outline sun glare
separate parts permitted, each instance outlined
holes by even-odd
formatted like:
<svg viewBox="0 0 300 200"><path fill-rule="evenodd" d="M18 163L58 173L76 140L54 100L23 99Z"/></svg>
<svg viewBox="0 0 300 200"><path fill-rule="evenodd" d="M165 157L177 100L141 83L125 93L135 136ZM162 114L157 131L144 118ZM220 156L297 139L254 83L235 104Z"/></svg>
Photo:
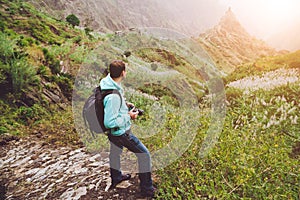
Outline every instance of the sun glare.
<svg viewBox="0 0 300 200"><path fill-rule="evenodd" d="M297 11L300 7L299 8L300 4L299 0L268 0L270 1L266 1L266 12L265 14L271 19L276 20L279 22L283 22L289 20L293 20L291 19L295 17L294 14L294 13L298 13Z"/></svg>
<svg viewBox="0 0 300 200"><path fill-rule="evenodd" d="M259 17L260 22L273 24L274 23L279 24L283 24L287 22L295 21L295 19L300 19L300 0L245 0L241 1L233 0L219 0L219 2L225 5L232 5L233 9L237 12L241 12L239 16L248 15L244 18L252 18L256 19Z"/></svg>

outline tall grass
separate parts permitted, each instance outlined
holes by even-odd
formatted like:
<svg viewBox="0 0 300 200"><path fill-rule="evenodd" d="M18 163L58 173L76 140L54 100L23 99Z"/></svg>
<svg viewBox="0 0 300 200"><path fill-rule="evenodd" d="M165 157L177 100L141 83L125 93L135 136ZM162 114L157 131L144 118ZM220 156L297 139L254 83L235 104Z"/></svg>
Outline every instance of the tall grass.
<svg viewBox="0 0 300 200"><path fill-rule="evenodd" d="M228 98L230 100L223 131L216 146L212 150L207 157L199 160L198 153L207 127L205 126L198 130L198 135L193 144L185 154L176 162L164 169L157 171L159 178L159 194L158 199L299 199L300 163L296 156L292 154L295 143L300 141L300 130L298 117L300 109L299 100L295 98L300 91L299 82L296 84L283 86L267 92L261 90L249 96L242 95L235 98ZM201 123L205 125L210 123L207 118L202 118Z"/></svg>
<svg viewBox="0 0 300 200"><path fill-rule="evenodd" d="M2 80L3 87L10 87L9 91L15 93L19 93L23 90L27 90L30 86L38 82L38 78L36 75L36 71L35 67L30 64L25 56L21 51L16 51L15 48L17 49L16 40L10 41L8 36L4 33L0 33L0 53L2 56L0 60L2 64L0 65L1 69L0 69L3 76L5 75L7 77Z"/></svg>

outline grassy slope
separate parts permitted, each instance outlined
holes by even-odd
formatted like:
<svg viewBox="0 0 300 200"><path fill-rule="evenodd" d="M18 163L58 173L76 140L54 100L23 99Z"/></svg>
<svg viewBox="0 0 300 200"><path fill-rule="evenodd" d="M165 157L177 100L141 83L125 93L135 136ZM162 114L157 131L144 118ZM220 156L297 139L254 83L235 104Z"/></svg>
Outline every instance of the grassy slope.
<svg viewBox="0 0 300 200"><path fill-rule="evenodd" d="M1 98L0 102L2 115L0 119L1 123L0 134L7 133L18 135L23 135L29 133L37 133L41 134L51 142L78 144L78 139L74 131L70 105L70 101L74 78L79 67L83 60L81 58L101 40L92 38L83 31L75 29L70 25L65 22L57 20L37 11L31 6L21 1L13 1L1 0L0 9L1 49L2 55L0 64L0 80L1 88L6 88L1 93ZM59 95L60 99L58 103L55 103L45 94L50 92ZM60 61L63 61L68 72L61 72ZM62 129L57 129L52 124L61 124ZM25 79L25 83L19 83L20 79ZM29 78L34 76L34 81Z"/></svg>
<svg viewBox="0 0 300 200"><path fill-rule="evenodd" d="M300 180L299 162L300 150L299 121L300 103L298 97L300 86L299 82L279 87L269 91L260 90L247 95L237 89L227 88L226 92L228 104L225 123L219 139L216 145L207 157L199 159L198 153L209 126L211 122L204 116L201 120L202 127L198 130L198 134L193 144L185 154L174 164L158 172L161 178L162 187L161 191L162 199L180 198L185 199L195 198L204 199L299 199L299 189L297 185ZM261 59L253 63L239 67L236 71L224 78L226 83L253 75L262 75L266 72L275 70L282 67L289 68L300 68L299 51L281 56Z"/></svg>
<svg viewBox="0 0 300 200"><path fill-rule="evenodd" d="M254 62L245 64L237 67L233 72L226 77L225 78L225 82L228 83L232 81L238 80L243 78L247 76L256 75L261 75L266 72L271 71L273 71L279 68L285 67L286 68L294 68L299 69L300 67L300 50L295 52L279 56L269 57L260 58Z"/></svg>

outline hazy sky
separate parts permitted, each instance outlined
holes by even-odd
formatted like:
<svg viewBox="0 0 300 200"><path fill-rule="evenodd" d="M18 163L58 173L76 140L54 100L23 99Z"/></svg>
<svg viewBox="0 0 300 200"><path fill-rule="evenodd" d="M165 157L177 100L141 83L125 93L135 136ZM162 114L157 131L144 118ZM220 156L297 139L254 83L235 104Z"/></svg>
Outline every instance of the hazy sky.
<svg viewBox="0 0 300 200"><path fill-rule="evenodd" d="M267 40L275 34L279 34L284 29L290 29L293 25L295 29L296 28L300 29L300 0L219 0L219 2L223 7L227 8L230 6L240 22L246 29L249 33L263 39Z"/></svg>
<svg viewBox="0 0 300 200"><path fill-rule="evenodd" d="M180 19L187 24L193 19L197 27L195 30L195 34L199 34L199 31L202 32L216 25L228 9L230 7L233 12L240 23L246 29L249 34L265 41L270 45L278 49L286 49L293 50L300 49L300 0L170 0L166 1L162 1L166 4L170 3L177 7L177 15L180 15Z"/></svg>

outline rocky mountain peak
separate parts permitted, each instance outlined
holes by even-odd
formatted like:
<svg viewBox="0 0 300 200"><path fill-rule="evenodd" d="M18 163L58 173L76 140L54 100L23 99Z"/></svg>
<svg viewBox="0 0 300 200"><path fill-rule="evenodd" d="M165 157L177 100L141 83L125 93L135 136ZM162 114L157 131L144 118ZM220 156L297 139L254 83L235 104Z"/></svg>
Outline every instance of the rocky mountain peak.
<svg viewBox="0 0 300 200"><path fill-rule="evenodd" d="M234 33L239 34L248 35L247 31L245 30L238 20L233 12L229 6L229 8L225 14L220 20L219 24L217 25L219 29L223 29L229 33Z"/></svg>
<svg viewBox="0 0 300 200"><path fill-rule="evenodd" d="M256 38L250 35L244 28L240 23L231 9L230 7L221 19L217 25L203 33L199 36L198 40L200 44L210 55L220 69L230 73L234 68L243 63L252 61L262 56L268 56L277 54L274 48L271 47L263 41Z"/></svg>
<svg viewBox="0 0 300 200"><path fill-rule="evenodd" d="M231 7L229 7L224 16L221 18L220 23L221 24L239 24L239 23L234 13L232 12Z"/></svg>

